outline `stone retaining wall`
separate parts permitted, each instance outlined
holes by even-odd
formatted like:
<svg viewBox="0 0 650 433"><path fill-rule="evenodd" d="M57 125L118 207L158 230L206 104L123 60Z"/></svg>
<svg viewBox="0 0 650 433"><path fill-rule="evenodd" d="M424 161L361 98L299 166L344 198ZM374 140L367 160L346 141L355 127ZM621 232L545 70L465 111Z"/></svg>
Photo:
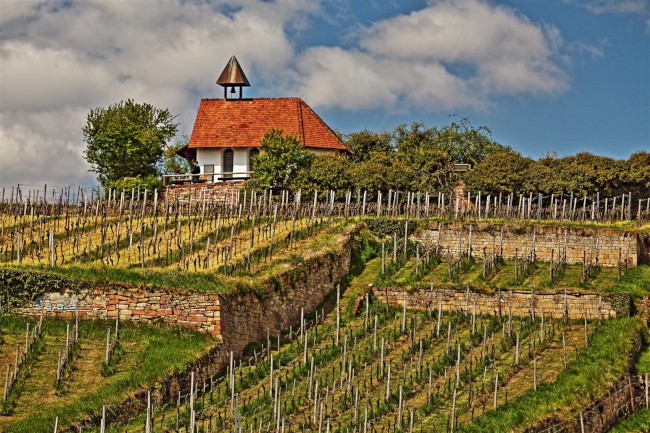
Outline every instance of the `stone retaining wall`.
<svg viewBox="0 0 650 433"><path fill-rule="evenodd" d="M475 308L477 314L527 316L531 315L562 318L566 315L571 319L581 319L586 315L588 319L611 318L630 314L630 297L626 294L608 294L596 293L509 291L500 291L493 293L485 293L465 290L443 289L423 289L408 291L397 288L371 288L372 292L379 302L388 304L397 307L403 307L405 302L408 309L429 310L436 310L442 305L443 311L463 312L473 312Z"/></svg>
<svg viewBox="0 0 650 433"><path fill-rule="evenodd" d="M356 227L345 235L337 253L331 252L305 259L301 265L275 275L269 282L270 286L262 297L252 293L222 295L157 291L118 285L108 287L48 293L14 312L37 316L43 311L48 315L68 317L79 311L80 317L113 318L119 313L121 319L152 322L157 321L189 327L221 337L222 341L184 371L172 374L152 386L152 398L156 405L175 400L179 392L184 395L190 391L190 371L195 372L195 383L202 383L228 366L231 350L237 359L249 343L266 340L267 328L272 336L300 321L301 307L307 312L312 312L350 271L352 252L356 245L355 236L359 233ZM147 394L147 390L142 390L124 401L108 415L108 422L126 421L135 413L144 410ZM97 425L99 419L95 417L86 421L87 426ZM75 430L73 425L68 431Z"/></svg>
<svg viewBox="0 0 650 433"><path fill-rule="evenodd" d="M352 253L358 228L353 228L344 235L344 239L336 252L328 252L305 259L303 263L275 275L265 282L261 295L253 293L214 294L168 289L134 287L124 284L114 284L107 286L95 286L85 283L82 288L72 287L53 292L47 292L13 311L18 314L39 316L43 313L48 316L69 317L78 313L80 318L112 319L119 316L120 320L147 322L160 322L194 329L222 338L224 351L232 351L239 356L248 343L265 340L267 329L273 335L299 321L301 308L307 313L313 311L350 271Z"/></svg>
<svg viewBox="0 0 650 433"><path fill-rule="evenodd" d="M350 271L352 250L355 236L351 236L344 241L341 253L307 260L303 265L287 271L275 277L276 290L272 294L261 299L253 294L241 294L224 296L220 298L221 329L224 345L239 354L248 343L255 341L265 341L268 331L272 335L277 334L291 325L299 323L301 308L304 308L305 314L312 312Z"/></svg>
<svg viewBox="0 0 650 433"><path fill-rule="evenodd" d="M246 182L238 181L223 181L219 182L174 185L166 186L164 192L164 196L166 200L173 201L177 200L186 202L191 201L200 201L204 200L208 202L214 201L219 202L231 202L235 201L239 190L241 190Z"/></svg>
<svg viewBox="0 0 650 433"><path fill-rule="evenodd" d="M584 258L595 264L597 255L599 266L618 266L620 251L621 264L633 267L637 266L639 255L643 255L636 231L623 231L610 229L575 227L564 227L544 225L527 226L506 224L500 225L484 223L479 224L431 223L429 227L416 233L413 239L445 255L447 251L456 256L460 253L467 253L470 248L474 257L482 257L484 249L488 255L502 253L504 258L524 257L534 249L536 258L543 261L550 261L552 253L555 260L566 251L566 262L571 263L583 263Z"/></svg>
<svg viewBox="0 0 650 433"><path fill-rule="evenodd" d="M140 288L123 285L113 285L106 287L97 287L86 290L65 289L61 292L48 292L30 302L24 307L14 309L19 314L37 316L42 313L60 317L68 317L78 313L81 318L98 319L113 319L119 316L120 320L148 322L160 322L194 329L216 336L221 335L220 296L216 294L196 293L181 293L169 290Z"/></svg>

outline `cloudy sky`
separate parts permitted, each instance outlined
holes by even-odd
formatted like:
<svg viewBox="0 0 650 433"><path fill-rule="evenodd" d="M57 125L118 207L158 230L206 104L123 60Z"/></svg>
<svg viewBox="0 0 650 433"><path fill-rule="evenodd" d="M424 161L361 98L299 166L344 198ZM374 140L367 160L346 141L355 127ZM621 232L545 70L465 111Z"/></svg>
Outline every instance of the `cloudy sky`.
<svg viewBox="0 0 650 433"><path fill-rule="evenodd" d="M333 127L347 133L366 128L379 131L417 120L433 125L447 124L451 114L469 118L473 124L490 126L495 139L535 158L552 151L562 156L584 150L625 159L631 152L650 149L650 0L203 0L0 0L0 185L91 185L96 182L83 158L82 127L89 109L129 98L167 108L179 117L180 133L190 135L200 98L223 96L215 81L231 54L237 56L253 86L245 92L252 97L300 96Z"/></svg>

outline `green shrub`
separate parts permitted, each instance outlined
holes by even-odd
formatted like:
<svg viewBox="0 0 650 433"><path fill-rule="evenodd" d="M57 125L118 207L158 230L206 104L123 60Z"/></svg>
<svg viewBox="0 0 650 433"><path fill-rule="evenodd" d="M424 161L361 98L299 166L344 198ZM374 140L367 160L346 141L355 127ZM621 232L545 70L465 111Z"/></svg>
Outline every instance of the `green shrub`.
<svg viewBox="0 0 650 433"><path fill-rule="evenodd" d="M139 176L135 177L125 177L115 181L109 182L106 188L115 189L119 195L123 191L126 198L131 198L132 191L137 198L138 190L142 195L147 189L149 198L153 196L152 194L155 189L160 190L162 189L162 182L160 177L151 175L144 177Z"/></svg>

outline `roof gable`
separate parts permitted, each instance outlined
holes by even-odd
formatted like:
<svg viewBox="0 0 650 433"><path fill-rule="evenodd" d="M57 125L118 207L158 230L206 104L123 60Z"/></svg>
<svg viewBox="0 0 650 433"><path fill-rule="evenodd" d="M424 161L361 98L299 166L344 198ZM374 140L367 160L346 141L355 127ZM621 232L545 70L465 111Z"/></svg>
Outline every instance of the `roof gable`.
<svg viewBox="0 0 650 433"><path fill-rule="evenodd" d="M281 129L285 135L294 135L307 147L351 151L313 110L300 98L258 98L240 100L206 99L201 100L188 148L215 148L260 146L260 142L266 132L271 129Z"/></svg>

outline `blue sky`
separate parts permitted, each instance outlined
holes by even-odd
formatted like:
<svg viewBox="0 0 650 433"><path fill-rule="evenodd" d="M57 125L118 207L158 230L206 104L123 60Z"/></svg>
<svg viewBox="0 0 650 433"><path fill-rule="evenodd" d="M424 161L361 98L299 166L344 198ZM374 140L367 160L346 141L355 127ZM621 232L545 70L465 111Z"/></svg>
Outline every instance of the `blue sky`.
<svg viewBox="0 0 650 433"><path fill-rule="evenodd" d="M206 1L194 0L64 0L0 0L0 186L18 183L63 185L95 182L83 158L81 129L89 109L129 98L167 108L179 115L180 131L190 135L200 97L222 97L214 82L230 55L236 54L253 85L246 96L301 96L334 128L346 133L363 129L390 130L400 123L422 121L431 126L447 124L451 115L466 117L475 125L489 126L495 139L529 156L540 157L551 151L560 156L585 151L624 159L637 150L650 150L650 0L400 0L273 0Z"/></svg>
<svg viewBox="0 0 650 433"><path fill-rule="evenodd" d="M650 150L650 46L647 2L638 2L638 8L617 10L614 3L604 10L590 11L587 3L549 0L491 2L506 5L536 23L557 27L567 45L561 54L568 57L561 64L567 74L568 88L562 92L532 95L528 94L500 95L493 98L493 105L486 109L441 109L434 107L393 113L379 107L354 113L335 109L322 110L322 115L344 132L366 128L375 130L419 120L432 125L445 124L450 114L469 118L473 124L489 126L498 141L512 146L524 154L539 158L548 152L564 155L584 151L622 158L637 150ZM350 28L360 24L368 26L377 20L388 19L398 14L407 14L427 7L427 1L407 0L398 2L352 2L344 11L333 7L330 17L313 19L313 27L296 32L300 47L316 44L350 47Z"/></svg>

